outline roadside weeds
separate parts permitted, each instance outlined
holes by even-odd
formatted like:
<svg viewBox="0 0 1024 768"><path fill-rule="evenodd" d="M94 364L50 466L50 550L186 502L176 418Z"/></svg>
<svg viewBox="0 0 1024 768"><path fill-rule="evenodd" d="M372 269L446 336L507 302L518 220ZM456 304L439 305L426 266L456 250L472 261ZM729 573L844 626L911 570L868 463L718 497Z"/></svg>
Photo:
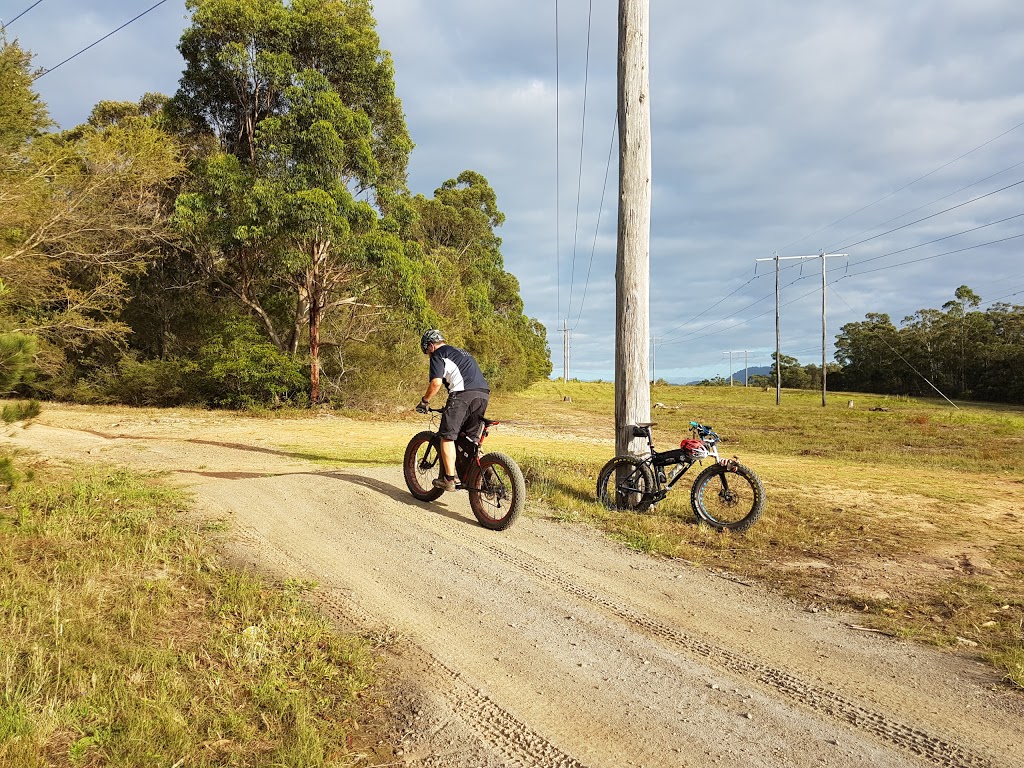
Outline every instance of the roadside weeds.
<svg viewBox="0 0 1024 768"><path fill-rule="evenodd" d="M0 496L0 764L15 766L175 763L190 766L257 765L349 766L355 764L360 713L378 705L372 700L376 652L365 639L340 635L299 598L310 585L294 583L273 586L244 571L222 567L207 540L210 532L186 524L181 497L154 482L122 471L64 470L17 461L9 468L14 487Z"/></svg>

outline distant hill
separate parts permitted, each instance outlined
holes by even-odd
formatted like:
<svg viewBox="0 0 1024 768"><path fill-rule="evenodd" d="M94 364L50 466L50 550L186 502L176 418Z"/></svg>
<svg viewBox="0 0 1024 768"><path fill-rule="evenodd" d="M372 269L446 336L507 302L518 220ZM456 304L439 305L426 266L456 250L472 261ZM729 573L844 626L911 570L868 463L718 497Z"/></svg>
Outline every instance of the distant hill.
<svg viewBox="0 0 1024 768"><path fill-rule="evenodd" d="M767 376L771 374L772 370L771 366L752 366L746 369L746 376L751 377L758 375ZM733 374L733 378L734 382L743 383L744 379L744 369L742 368ZM690 381L686 385L697 385L701 381Z"/></svg>

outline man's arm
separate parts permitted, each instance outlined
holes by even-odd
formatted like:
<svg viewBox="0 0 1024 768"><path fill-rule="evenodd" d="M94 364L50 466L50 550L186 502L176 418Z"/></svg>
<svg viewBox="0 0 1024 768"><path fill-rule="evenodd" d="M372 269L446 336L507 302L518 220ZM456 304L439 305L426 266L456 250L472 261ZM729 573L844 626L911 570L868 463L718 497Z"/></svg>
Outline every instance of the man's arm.
<svg viewBox="0 0 1024 768"><path fill-rule="evenodd" d="M430 399L439 391L443 383L442 378L435 378L430 380L427 390L421 402L425 403L429 403Z"/></svg>

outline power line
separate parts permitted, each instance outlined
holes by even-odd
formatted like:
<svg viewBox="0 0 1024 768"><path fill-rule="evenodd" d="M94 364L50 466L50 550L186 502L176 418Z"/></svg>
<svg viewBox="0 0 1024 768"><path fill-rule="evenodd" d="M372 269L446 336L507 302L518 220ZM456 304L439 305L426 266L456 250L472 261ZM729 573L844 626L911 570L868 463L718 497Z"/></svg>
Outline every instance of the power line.
<svg viewBox="0 0 1024 768"><path fill-rule="evenodd" d="M31 5L15 16L15 17L5 24L0 25L0 29L6 30L9 26L15 22L42 2L42 0L38 0Z"/></svg>
<svg viewBox="0 0 1024 768"><path fill-rule="evenodd" d="M843 247L842 250L846 250L856 246L884 236L951 211L965 206L1017 186L1024 183L1024 179L1014 183L943 210L900 226Z"/></svg>
<svg viewBox="0 0 1024 768"><path fill-rule="evenodd" d="M601 219L603 211L603 206L607 188L615 137L617 130L617 112L612 121L612 130L609 145L608 155L604 180L602 190L601 200L599 205L597 219L585 286L576 322L572 327L573 331L579 324L587 294L600 226Z"/></svg>
<svg viewBox="0 0 1024 768"><path fill-rule="evenodd" d="M857 266L911 250L922 247L966 234L1014 219L1024 216L1024 212L992 222L965 230L946 236L905 248L854 262L851 266Z"/></svg>
<svg viewBox="0 0 1024 768"><path fill-rule="evenodd" d="M585 76L580 149L579 170L578 179L575 224L569 298L566 313L566 317L570 316L574 283L574 275L579 224L579 219L585 139L586 111L589 75L589 59L591 36L592 0L590 0L588 14L587 38L585 64Z"/></svg>
<svg viewBox="0 0 1024 768"><path fill-rule="evenodd" d="M930 256L912 260L893 265L889 265L859 272L851 273L840 279L857 276L904 266L929 260L944 256L967 251L1024 237L1024 233L1019 234L951 251L941 253Z"/></svg>
<svg viewBox="0 0 1024 768"><path fill-rule="evenodd" d="M561 318L560 301L560 169L560 86L559 59L559 1L555 0L554 6L555 36L556 116L555 156L556 180L555 186L556 194L555 214L556 220L556 322Z"/></svg>
<svg viewBox="0 0 1024 768"><path fill-rule="evenodd" d="M698 319L705 314L718 306L726 300L737 293L752 282L762 276L756 275L714 304L693 317L679 324L670 330L658 335L669 336L680 328Z"/></svg>
<svg viewBox="0 0 1024 768"><path fill-rule="evenodd" d="M48 74L74 59L115 34L165 3L168 0L161 0L157 3L122 25L66 59L53 67L43 71L34 78L35 81Z"/></svg>
<svg viewBox="0 0 1024 768"><path fill-rule="evenodd" d="M869 329L865 329L869 333L875 336L879 339L901 360L941 396L955 408L960 408L951 400L934 384L920 372L893 347L885 339L882 335L874 332ZM856 312L850 304L840 295L834 289L830 287L832 291L851 311Z"/></svg>
<svg viewBox="0 0 1024 768"><path fill-rule="evenodd" d="M982 229L1024 216L1022 213L972 228L906 248L872 257L848 265L854 267L869 263L884 258ZM853 273L847 273L843 278L902 266L989 245L1021 237L1017 235L1012 237L975 245L922 258L876 269ZM766 296L740 309L725 318L708 324L697 330L684 335L675 339L667 339L659 343L668 344L679 343L704 330L733 318L740 313L766 300L770 296ZM762 275L758 275L748 281L711 307L693 318L681 324L671 331L658 335L664 337L669 336L673 331L697 319L730 297ZM787 288L809 276L800 276L782 288ZM792 265L782 268L782 271L795 268L800 265Z"/></svg>
<svg viewBox="0 0 1024 768"><path fill-rule="evenodd" d="M961 159L992 143L1006 135L1024 126L1024 122L1021 122L1011 128L933 170L921 176L867 205L839 219L784 247L783 250L790 248L808 239L814 235L824 231L867 209L947 167L957 162Z"/></svg>
<svg viewBox="0 0 1024 768"><path fill-rule="evenodd" d="M1024 286L1020 286L1010 293L1001 296L995 299L989 300L983 303L988 304L993 304L1007 298L1018 295L1024 293Z"/></svg>
<svg viewBox="0 0 1024 768"><path fill-rule="evenodd" d="M772 297L775 294L769 294L741 308L731 315L719 320L709 323L694 331L684 334L680 337L662 342L666 344L675 344L683 342L698 333L726 321L733 319L739 314L748 309ZM804 279L811 275L801 275L782 288L787 288ZM705 338L709 335L715 335L713 334L708 334L697 338ZM728 329L714 332L716 334Z"/></svg>
<svg viewBox="0 0 1024 768"><path fill-rule="evenodd" d="M905 216L910 215L968 189L998 176L1024 164L1023 160L995 173L971 183L909 211L900 214L884 222L862 230L851 236L853 239L880 227L885 226ZM838 245L832 244L825 250L834 250L838 249Z"/></svg>

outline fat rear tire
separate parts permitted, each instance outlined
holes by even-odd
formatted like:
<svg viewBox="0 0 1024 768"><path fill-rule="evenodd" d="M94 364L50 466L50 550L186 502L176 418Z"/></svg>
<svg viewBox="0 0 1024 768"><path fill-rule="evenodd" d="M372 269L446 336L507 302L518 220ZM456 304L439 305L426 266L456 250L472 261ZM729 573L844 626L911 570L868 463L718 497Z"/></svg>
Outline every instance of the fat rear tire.
<svg viewBox="0 0 1024 768"><path fill-rule="evenodd" d="M645 511L651 506L655 484L653 475L647 464L634 456L616 456L606 463L600 472L597 483L597 499L607 509L640 513Z"/></svg>
<svg viewBox="0 0 1024 768"><path fill-rule="evenodd" d="M517 463L510 457L502 453L494 452L482 456L479 461L479 466L472 467L469 478L464 485L468 490L471 508L480 525L490 530L501 531L506 529L514 523L524 508L526 496L525 479Z"/></svg>

